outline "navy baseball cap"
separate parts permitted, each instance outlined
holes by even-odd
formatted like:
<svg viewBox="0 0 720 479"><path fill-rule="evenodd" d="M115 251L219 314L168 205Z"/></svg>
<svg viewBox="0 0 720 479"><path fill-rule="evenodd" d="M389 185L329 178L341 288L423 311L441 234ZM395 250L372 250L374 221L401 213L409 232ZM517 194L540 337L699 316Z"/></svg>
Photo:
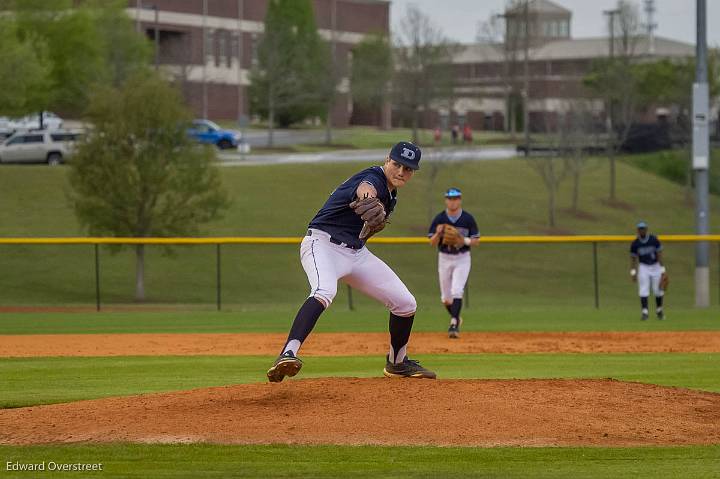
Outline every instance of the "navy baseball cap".
<svg viewBox="0 0 720 479"><path fill-rule="evenodd" d="M458 198L462 196L461 190L457 188L451 187L446 191L445 196L447 198Z"/></svg>
<svg viewBox="0 0 720 479"><path fill-rule="evenodd" d="M401 164L414 170L419 170L419 163L421 156L421 151L419 147L409 142L400 142L394 145L389 154L389 157L393 160Z"/></svg>
<svg viewBox="0 0 720 479"><path fill-rule="evenodd" d="M639 221L636 226L639 229L643 228L647 229L648 226L646 222L644 221Z"/></svg>

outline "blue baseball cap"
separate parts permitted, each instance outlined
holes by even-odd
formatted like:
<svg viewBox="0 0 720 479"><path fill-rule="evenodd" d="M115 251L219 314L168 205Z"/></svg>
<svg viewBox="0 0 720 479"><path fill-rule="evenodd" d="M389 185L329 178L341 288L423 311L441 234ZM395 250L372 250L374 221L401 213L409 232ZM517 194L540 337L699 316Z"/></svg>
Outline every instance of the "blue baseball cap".
<svg viewBox="0 0 720 479"><path fill-rule="evenodd" d="M447 198L458 198L462 196L461 190L457 188L451 187L446 191L445 196Z"/></svg>
<svg viewBox="0 0 720 479"><path fill-rule="evenodd" d="M646 222L644 221L639 221L636 226L639 229L643 228L647 229L648 226Z"/></svg>
<svg viewBox="0 0 720 479"><path fill-rule="evenodd" d="M405 166L414 170L419 170L419 163L421 156L421 151L419 147L409 142L400 142L394 145L389 154L389 157L393 160Z"/></svg>

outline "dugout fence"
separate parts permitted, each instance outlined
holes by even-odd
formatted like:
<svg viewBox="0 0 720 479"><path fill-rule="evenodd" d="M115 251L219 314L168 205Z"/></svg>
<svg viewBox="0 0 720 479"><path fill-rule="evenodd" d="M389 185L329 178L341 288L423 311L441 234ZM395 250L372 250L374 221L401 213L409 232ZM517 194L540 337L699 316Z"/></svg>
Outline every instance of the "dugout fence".
<svg viewBox="0 0 720 479"><path fill-rule="evenodd" d="M82 265L74 264L71 269L92 268L92 272L86 274L94 279L95 310L100 311L103 305L103 262L101 258L101 247L144 245L155 247L174 247L201 246L205 248L205 283L212 273L214 283L212 287L214 307L219 311L223 308L224 298L223 294L224 288L223 256L233 254L228 250L234 245L243 245L251 248L251 254L263 254L275 247L298 245L303 238L296 237L224 237L190 238L114 238L71 237L67 238L0 238L0 246L17 246L23 248L23 254L35 256L36 261L43 261L42 254L33 255L33 248L48 246L63 248L81 248L84 252L76 250L76 256L90 259ZM604 245L627 246L635 236L625 235L579 235L575 236L487 236L481 238L478 254L493 255L493 244L498 248L513 245L532 245L534 254L542 254L557 245L574 245L571 263L588 272L585 278L592 287L592 303L595 308L601 308L600 270L599 259ZM716 245L717 257L716 261L717 297L720 302L720 235L660 235L659 239L665 244L684 243L691 247L698 242L707 242ZM391 248L395 246L410 245L428 245L426 237L381 237L371 239L369 244ZM353 291L348 288L347 293L348 308L353 309ZM11 265L6 268L6 276L18 268ZM621 254L622 248L615 248L614 255ZM265 249L260 252L255 251L253 247ZM689 257L689 250L683 254ZM208 255L208 248L213 252Z"/></svg>

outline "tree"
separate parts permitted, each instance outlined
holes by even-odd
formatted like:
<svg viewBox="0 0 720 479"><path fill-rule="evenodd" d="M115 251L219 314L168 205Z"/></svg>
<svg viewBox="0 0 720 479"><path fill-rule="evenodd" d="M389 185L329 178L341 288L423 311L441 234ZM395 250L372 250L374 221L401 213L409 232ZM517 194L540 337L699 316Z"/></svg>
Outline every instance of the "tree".
<svg viewBox="0 0 720 479"><path fill-rule="evenodd" d="M407 8L406 15L400 24L398 31L400 32L396 38L395 77L393 83L395 105L411 117L412 138L415 143L418 139L419 118L422 111L428 111L433 102L451 99L453 92L453 73L451 69L453 56L458 48L450 43L439 28L432 24L431 20L416 7L412 5Z"/></svg>
<svg viewBox="0 0 720 479"><path fill-rule="evenodd" d="M552 126L546 118L545 125L546 132L548 135L548 145L550 149L559 152L554 156L531 157L528 150L526 152L525 159L527 163L540 177L546 189L548 195L547 200L547 215L548 227L552 229L557 226L557 195L560 185L570 171L569 160L567 154L567 138L563 136L561 128L559 135L552 135L553 125Z"/></svg>
<svg viewBox="0 0 720 479"><path fill-rule="evenodd" d="M446 148L434 148L427 153L428 159L424 160L423 173L423 177L427 183L425 190L426 201L427 205L427 221L431 222L435 214L435 210L437 206L438 191L436 189L436 181L439 176L449 165L452 160L451 151Z"/></svg>
<svg viewBox="0 0 720 479"><path fill-rule="evenodd" d="M258 64L251 73L251 86L249 91L252 110L268 120L268 145L273 146L273 130L276 124L285 127L309 117L326 115L327 111L328 96L334 94L335 86L334 81L327 81L331 78L329 48L318 35L310 0L271 0L268 4L268 8L265 20L265 31L258 47Z"/></svg>
<svg viewBox="0 0 720 479"><path fill-rule="evenodd" d="M352 67L350 76L353 101L362 108L379 111L388 100L390 83L393 75L393 65L392 50L388 38L380 34L366 36L353 50L353 56Z"/></svg>
<svg viewBox="0 0 720 479"><path fill-rule="evenodd" d="M213 163L215 150L191 145L183 127L191 118L177 91L152 72L133 75L121 88L105 87L96 90L91 98L88 116L95 126L92 134L80 145L71 165L69 177L72 190L69 197L78 218L91 235L122 237L184 236L197 234L199 226L217 218L229 202L221 187L218 169ZM144 245L136 245L136 301L145 299L144 276Z"/></svg>
<svg viewBox="0 0 720 479"><path fill-rule="evenodd" d="M88 94L96 85L107 83L118 85L132 73L146 67L149 56L149 46L144 38L136 33L123 8L127 2L92 0L78 3L71 0L17 0L6 2L5 21L11 24L21 42L32 46L34 56L47 66L47 74L43 77L24 76L19 80L43 99L34 103L35 111L49 109L59 111L72 116L80 116L88 105ZM44 79L42 87L35 84L40 78Z"/></svg>
<svg viewBox="0 0 720 479"><path fill-rule="evenodd" d="M527 157L526 160L531 167L541 178L548 194L548 202L547 206L548 216L548 227L555 228L557 224L557 193L560 185L567 175L569 170L567 157Z"/></svg>
<svg viewBox="0 0 720 479"><path fill-rule="evenodd" d="M104 0L91 10L95 18L95 24L100 35L102 46L103 58L107 71L107 81L114 86L121 86L124 81L149 65L152 51L151 43L142 35L137 33L132 20L124 11L127 1L119 0L110 1Z"/></svg>
<svg viewBox="0 0 720 479"><path fill-rule="evenodd" d="M88 8L73 8L70 1L53 0L39 4L35 1L27 1L17 2L17 20L21 31L35 35L41 42L37 46L46 50L50 66L50 88L48 102L48 108L65 112L74 115L80 115L87 105L87 94L93 85L103 81L108 77L103 55L103 45L92 14Z"/></svg>
<svg viewBox="0 0 720 479"><path fill-rule="evenodd" d="M588 165L587 148L591 142L587 141L594 136L595 131L592 107L589 102L581 100L569 101L565 113L560 120L559 127L558 145L560 153L568 159L566 165L569 175L572 179L571 212L578 216L581 212L579 205L580 201L580 189L581 177Z"/></svg>
<svg viewBox="0 0 720 479"><path fill-rule="evenodd" d="M0 115L15 117L23 116L43 108L47 101L47 96L49 89L49 66L44 55L38 52L38 48L33 46L34 39L28 36L23 41L19 38L16 24L3 17L0 21L0 77Z"/></svg>
<svg viewBox="0 0 720 479"><path fill-rule="evenodd" d="M642 105L653 107L660 105L669 107L670 115L669 121L673 137L686 149L687 167L685 174L686 192L686 200L691 202L692 180L692 156L690 151L692 130L692 86L695 80L695 58L678 60L664 59L653 62L646 62L635 65L639 84L638 93ZM711 100L720 94L720 63L717 52L711 52L708 57L708 79L709 93Z"/></svg>
<svg viewBox="0 0 720 479"><path fill-rule="evenodd" d="M638 72L635 64L637 43L640 37L640 24L637 6L626 0L619 0L616 8L610 15L609 27L610 31L609 58L595 63L591 72L585 79L585 84L602 97L606 102L607 150L610 165L609 188L609 200L613 203L616 199L616 155L626 139L639 108L639 89Z"/></svg>
<svg viewBox="0 0 720 479"><path fill-rule="evenodd" d="M488 21L480 24L477 36L478 42L487 43L494 48L502 60L502 67L500 71L500 75L503 86L503 96L506 109L505 120L505 132L510 131L512 140L516 138L517 124L517 112L521 95L519 85L519 64L518 59L520 46L520 35L508 35L506 24L503 20L505 15L493 14ZM512 2L507 7L512 8Z"/></svg>

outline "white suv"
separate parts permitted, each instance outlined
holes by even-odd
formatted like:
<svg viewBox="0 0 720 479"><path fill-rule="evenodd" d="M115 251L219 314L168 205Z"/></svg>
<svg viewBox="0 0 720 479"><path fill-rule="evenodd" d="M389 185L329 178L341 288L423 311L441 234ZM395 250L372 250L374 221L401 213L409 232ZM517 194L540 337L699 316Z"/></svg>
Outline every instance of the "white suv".
<svg viewBox="0 0 720 479"><path fill-rule="evenodd" d="M16 133L0 144L0 163L23 162L41 162L50 165L58 165L73 155L75 144L80 136L80 132L74 132L61 130L43 131Z"/></svg>

